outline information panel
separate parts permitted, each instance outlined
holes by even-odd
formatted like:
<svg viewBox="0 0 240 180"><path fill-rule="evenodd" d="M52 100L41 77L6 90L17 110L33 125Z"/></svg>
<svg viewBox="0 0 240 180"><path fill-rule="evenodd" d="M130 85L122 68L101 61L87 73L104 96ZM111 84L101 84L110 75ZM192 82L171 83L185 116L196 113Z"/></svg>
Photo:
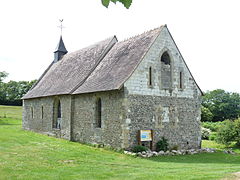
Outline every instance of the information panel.
<svg viewBox="0 0 240 180"><path fill-rule="evenodd" d="M150 130L140 130L140 141L152 141L152 131Z"/></svg>

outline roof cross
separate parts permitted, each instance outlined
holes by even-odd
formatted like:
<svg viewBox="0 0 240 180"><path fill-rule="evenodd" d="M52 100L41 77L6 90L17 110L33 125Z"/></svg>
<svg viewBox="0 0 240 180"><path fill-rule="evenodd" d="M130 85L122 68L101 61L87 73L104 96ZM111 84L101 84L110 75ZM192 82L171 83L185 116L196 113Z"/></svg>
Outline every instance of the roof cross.
<svg viewBox="0 0 240 180"><path fill-rule="evenodd" d="M62 35L62 29L65 28L62 24L63 20L64 19L59 19L60 23L60 26L57 26L60 28L61 32L61 37Z"/></svg>

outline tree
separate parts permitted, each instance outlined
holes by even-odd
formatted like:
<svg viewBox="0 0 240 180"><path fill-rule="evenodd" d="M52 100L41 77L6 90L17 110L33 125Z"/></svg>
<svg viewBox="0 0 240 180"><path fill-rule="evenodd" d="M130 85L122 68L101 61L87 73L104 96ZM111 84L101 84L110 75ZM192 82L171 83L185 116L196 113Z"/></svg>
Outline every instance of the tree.
<svg viewBox="0 0 240 180"><path fill-rule="evenodd" d="M229 145L233 142L235 142L237 146L240 146L240 118L237 119L233 121L227 120L226 119L223 123L219 128L217 133L216 136L216 141L223 144L228 145Z"/></svg>
<svg viewBox="0 0 240 180"><path fill-rule="evenodd" d="M7 74L4 70L3 72L0 72L0 101L4 99L5 99L6 95L5 90L5 83L2 81L8 76L8 72Z"/></svg>
<svg viewBox="0 0 240 180"><path fill-rule="evenodd" d="M229 120L237 119L240 114L240 95L237 93L233 93L225 92L225 91L221 89L217 89L206 93L203 99L202 105L210 111L213 115L212 121L222 121L226 119L231 119Z"/></svg>
<svg viewBox="0 0 240 180"><path fill-rule="evenodd" d="M3 82L4 78L6 78L8 74L5 72L0 72L0 104L9 105L20 105L22 104L22 100L20 99L24 96L23 95L27 93L32 86L36 81L37 80L29 81L10 81L6 83Z"/></svg>
<svg viewBox="0 0 240 180"><path fill-rule="evenodd" d="M106 7L108 7L110 2L112 2L116 4L117 1L122 3L127 9L131 6L132 0L102 0L102 4Z"/></svg>
<svg viewBox="0 0 240 180"><path fill-rule="evenodd" d="M213 114L212 113L207 107L201 106L201 118L202 122L211 121L212 121L213 117Z"/></svg>
<svg viewBox="0 0 240 180"><path fill-rule="evenodd" d="M7 74L4 70L3 72L0 72L0 83L8 76L8 72Z"/></svg>

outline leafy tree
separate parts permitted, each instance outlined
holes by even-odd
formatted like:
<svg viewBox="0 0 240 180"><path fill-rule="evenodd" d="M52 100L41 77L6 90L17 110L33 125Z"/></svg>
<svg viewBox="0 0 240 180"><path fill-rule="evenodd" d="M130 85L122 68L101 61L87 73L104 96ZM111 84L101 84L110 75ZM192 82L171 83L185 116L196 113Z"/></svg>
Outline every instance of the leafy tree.
<svg viewBox="0 0 240 180"><path fill-rule="evenodd" d="M230 120L237 119L240 115L240 95L237 93L233 93L225 92L225 91L221 89L217 89L206 93L204 97L203 96L203 101L202 105L209 110L204 109L206 111L210 111L213 115L212 121L216 122L217 121L222 121L226 119L232 119Z"/></svg>
<svg viewBox="0 0 240 180"><path fill-rule="evenodd" d="M207 107L201 106L201 118L202 122L211 121L212 121L213 117L213 114L212 113Z"/></svg>
<svg viewBox="0 0 240 180"><path fill-rule="evenodd" d="M117 1L122 3L127 9L131 6L132 0L102 0L102 4L106 7L108 7L110 2L112 2L116 4Z"/></svg>
<svg viewBox="0 0 240 180"><path fill-rule="evenodd" d="M0 83L8 76L8 72L7 74L4 70L3 72L0 72Z"/></svg>
<svg viewBox="0 0 240 180"><path fill-rule="evenodd" d="M233 142L236 142L236 145L239 146L240 146L240 118L237 119L233 121L229 120L225 120L218 130L217 134L216 135L216 141L223 144L228 145L229 145Z"/></svg>
<svg viewBox="0 0 240 180"><path fill-rule="evenodd" d="M6 78L8 74L5 72L0 72L0 104L13 105L21 105L22 103L21 99L23 96L23 95L27 93L32 86L36 81L37 80L29 81L10 81L6 83L3 82L4 78Z"/></svg>
<svg viewBox="0 0 240 180"><path fill-rule="evenodd" d="M8 72L7 74L4 70L3 72L0 72L0 101L4 99L5 99L6 95L5 90L5 83L2 81L8 76Z"/></svg>

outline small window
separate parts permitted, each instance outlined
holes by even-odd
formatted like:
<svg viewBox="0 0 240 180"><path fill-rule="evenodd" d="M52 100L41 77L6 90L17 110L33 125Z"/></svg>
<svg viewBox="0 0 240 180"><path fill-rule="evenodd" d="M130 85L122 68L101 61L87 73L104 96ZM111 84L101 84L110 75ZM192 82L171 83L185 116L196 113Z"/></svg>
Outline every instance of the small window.
<svg viewBox="0 0 240 180"><path fill-rule="evenodd" d="M31 118L33 119L34 118L34 114L33 107L31 107Z"/></svg>
<svg viewBox="0 0 240 180"><path fill-rule="evenodd" d="M152 67L149 67L149 85L151 88L153 84L152 81Z"/></svg>
<svg viewBox="0 0 240 180"><path fill-rule="evenodd" d="M96 104L96 126L97 128L101 128L102 124L101 120L102 122L102 105L101 98L98 98Z"/></svg>
<svg viewBox="0 0 240 180"><path fill-rule="evenodd" d="M44 115L44 110L42 105L41 110L41 119L43 119Z"/></svg>
<svg viewBox="0 0 240 180"><path fill-rule="evenodd" d="M181 71L179 75L179 85L180 89L183 89L183 72Z"/></svg>

